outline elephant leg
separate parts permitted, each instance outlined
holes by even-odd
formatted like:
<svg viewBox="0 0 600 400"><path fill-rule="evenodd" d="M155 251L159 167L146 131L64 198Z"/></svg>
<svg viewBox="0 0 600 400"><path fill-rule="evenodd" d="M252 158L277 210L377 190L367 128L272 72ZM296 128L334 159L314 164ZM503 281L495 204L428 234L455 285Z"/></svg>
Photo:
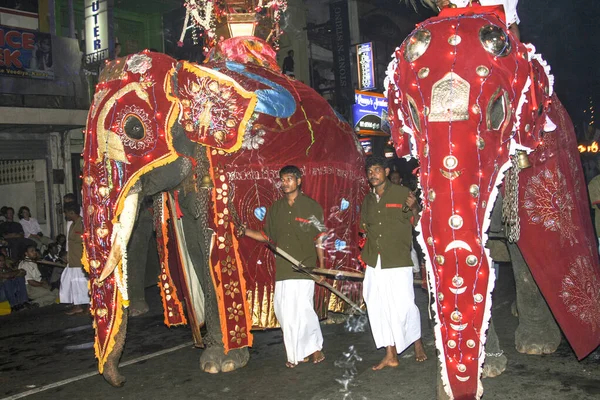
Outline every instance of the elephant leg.
<svg viewBox="0 0 600 400"><path fill-rule="evenodd" d="M153 240L153 218L147 206L147 202L142 202L138 215L138 217L128 244L128 254L136 256L128 258L128 285L130 305L128 314L132 317L142 315L150 310L145 298L145 279L148 249L150 241Z"/></svg>
<svg viewBox="0 0 600 400"><path fill-rule="evenodd" d="M115 344L112 351L108 357L104 365L103 374L104 379L111 385L114 387L121 387L126 383L126 378L119 373L118 367L119 361L121 357L124 346L126 335L128 320L128 310L125 308L123 315L122 321L118 332L115 336Z"/></svg>
<svg viewBox="0 0 600 400"><path fill-rule="evenodd" d="M499 340L495 330L492 316L487 334L487 338L485 347L486 357L483 367L482 376L484 378L490 378L498 376L505 371L507 363L507 357L505 356L500 348Z"/></svg>
<svg viewBox="0 0 600 400"><path fill-rule="evenodd" d="M541 355L555 352L559 345L562 337L561 332L552 314L531 274L529 268L516 244L509 244L509 248L516 285L516 301L519 318L519 324L515 334L515 347L520 353Z"/></svg>
<svg viewBox="0 0 600 400"><path fill-rule="evenodd" d="M181 190L180 195L180 206L185 216L183 223L188 250L205 295L205 321L207 333L204 339L206 346L200 358L200 368L204 371L210 373L229 372L242 367L246 365L249 359L249 353L248 348L234 349L225 354L223 339L219 317L217 296L210 271L208 255L212 231L208 229L208 217L203 212L197 220L193 218L194 212L197 208L197 202L201 203L200 209L208 210L208 192L184 194Z"/></svg>

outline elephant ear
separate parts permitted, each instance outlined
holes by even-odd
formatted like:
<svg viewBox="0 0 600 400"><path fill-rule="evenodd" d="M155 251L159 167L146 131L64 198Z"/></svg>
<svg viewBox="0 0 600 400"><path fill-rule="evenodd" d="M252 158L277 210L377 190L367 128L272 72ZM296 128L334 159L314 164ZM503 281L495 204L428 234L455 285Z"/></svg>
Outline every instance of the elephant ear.
<svg viewBox="0 0 600 400"><path fill-rule="evenodd" d="M180 124L186 135L191 141L228 152L237 151L241 146L244 134L254 112L257 101L257 95L244 89L230 77L219 72L184 61L177 64L167 81L169 98L172 103L171 113L169 119L169 129L176 123Z"/></svg>

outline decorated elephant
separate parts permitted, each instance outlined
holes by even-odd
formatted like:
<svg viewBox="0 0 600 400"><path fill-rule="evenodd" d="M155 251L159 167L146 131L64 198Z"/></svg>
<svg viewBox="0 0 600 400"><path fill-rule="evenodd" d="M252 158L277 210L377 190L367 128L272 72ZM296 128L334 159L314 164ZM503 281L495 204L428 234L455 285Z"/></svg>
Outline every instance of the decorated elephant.
<svg viewBox="0 0 600 400"><path fill-rule="evenodd" d="M562 330L578 357L583 358L600 344L600 319L598 254L592 229L583 176L577 152L573 127L565 110L553 92L553 78L546 63L531 45L521 43L508 31L496 8L474 6L467 9L444 9L439 15L420 24L396 51L387 73L392 134L398 155L410 153L420 160L420 182L424 196L419 241L425 252L436 325L435 334L445 392L450 398L465 399L480 398L484 390L480 379L486 354L486 337L491 311L491 297L495 276L486 244L491 212L500 190L504 193L502 212L508 240L516 243L531 271L529 279L521 267L515 268L516 280L534 279ZM540 296L533 304L535 285L530 283L520 288L517 282L518 296L530 296L517 302L521 319L538 318ZM545 340L542 324L536 323L520 328L517 334L525 352L536 349L536 335Z"/></svg>
<svg viewBox="0 0 600 400"><path fill-rule="evenodd" d="M128 265L135 265L137 255L146 251L148 233L155 229L161 268L159 280L167 325L190 324L197 346L206 345L199 362L206 372L228 372L246 364L253 338L251 329L277 327L273 310L274 262L272 251L257 242L235 238L236 224L244 223L259 230L267 207L280 196L278 169L287 164L295 164L303 171L303 190L323 206L328 235L324 245L328 268L357 268L357 209L367 189L362 150L351 129L314 90L281 74L275 59L275 53L261 38L229 38L214 49L208 63L203 66L147 51L108 63L101 74L87 122L83 172L84 264L90 276L91 308L96 333L95 349L100 371L108 382L119 387L125 380L116 369L125 341L130 295L128 288ZM344 303L324 290L317 289L315 306L321 317L329 310L344 311ZM336 285L352 299L360 300L360 284L349 282ZM202 339L199 330L206 323L207 335ZM141 279L137 266L135 279ZM150 197L151 204L142 203Z"/></svg>

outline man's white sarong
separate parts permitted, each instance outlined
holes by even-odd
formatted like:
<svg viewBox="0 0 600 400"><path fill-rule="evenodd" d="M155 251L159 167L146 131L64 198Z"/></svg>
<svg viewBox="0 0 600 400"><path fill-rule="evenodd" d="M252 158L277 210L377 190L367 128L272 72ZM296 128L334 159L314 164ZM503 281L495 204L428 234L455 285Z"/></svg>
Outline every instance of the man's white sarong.
<svg viewBox="0 0 600 400"><path fill-rule="evenodd" d="M288 362L295 364L302 361L306 357L322 349L323 339L318 318L314 310L314 290L315 284L313 280L292 279L275 282L274 311L282 329L287 358Z"/></svg>
<svg viewBox="0 0 600 400"><path fill-rule="evenodd" d="M90 304L90 298L88 292L88 280L81 267L77 268L66 267L61 276L61 280L59 294L61 303L71 303L75 305Z"/></svg>
<svg viewBox="0 0 600 400"><path fill-rule="evenodd" d="M395 346L399 355L414 342L421 337L421 328L420 313L414 301L413 274L413 267L403 267L382 269L380 265L380 258L378 258L376 267L367 266L363 286L363 296L366 303L371 329L377 348Z"/></svg>

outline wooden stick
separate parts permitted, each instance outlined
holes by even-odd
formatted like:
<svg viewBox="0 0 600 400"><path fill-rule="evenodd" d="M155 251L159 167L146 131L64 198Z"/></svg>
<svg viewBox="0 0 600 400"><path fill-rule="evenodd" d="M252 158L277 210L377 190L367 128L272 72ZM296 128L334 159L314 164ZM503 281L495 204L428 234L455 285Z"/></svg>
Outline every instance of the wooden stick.
<svg viewBox="0 0 600 400"><path fill-rule="evenodd" d="M270 246L275 252L283 257L289 261L295 269L306 274L312 278L316 283L326 288L348 304L355 310L362 315L365 315L365 311L363 310L356 304L346 296L327 282L325 281L321 281L322 277L318 277L311 273L309 269L296 259L288 253L276 246L270 243Z"/></svg>
<svg viewBox="0 0 600 400"><path fill-rule="evenodd" d="M36 263L40 264L53 266L65 268L67 265L59 263L49 261L45 260L37 260Z"/></svg>

